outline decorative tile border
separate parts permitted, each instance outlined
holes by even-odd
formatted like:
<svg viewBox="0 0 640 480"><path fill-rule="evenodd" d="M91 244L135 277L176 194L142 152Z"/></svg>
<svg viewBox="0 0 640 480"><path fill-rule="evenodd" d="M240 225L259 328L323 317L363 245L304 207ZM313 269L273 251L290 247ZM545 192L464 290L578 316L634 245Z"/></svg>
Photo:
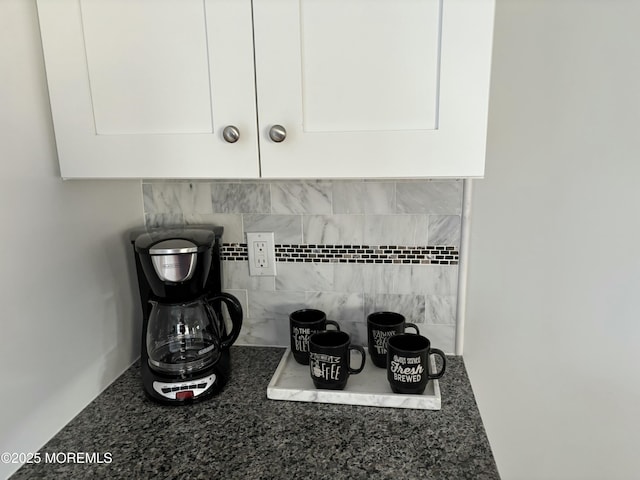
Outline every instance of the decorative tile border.
<svg viewBox="0 0 640 480"><path fill-rule="evenodd" d="M307 245L275 244L276 261L292 263L347 263L370 264L421 264L444 265L457 265L459 261L459 253L456 247L452 246L380 246L358 245ZM248 261L247 243L224 243L221 249L221 259L228 261Z"/></svg>

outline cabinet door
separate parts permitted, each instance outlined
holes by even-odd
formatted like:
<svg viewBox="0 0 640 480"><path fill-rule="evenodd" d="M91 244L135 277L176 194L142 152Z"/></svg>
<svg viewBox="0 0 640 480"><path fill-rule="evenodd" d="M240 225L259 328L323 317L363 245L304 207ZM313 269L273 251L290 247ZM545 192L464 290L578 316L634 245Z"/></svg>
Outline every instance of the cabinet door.
<svg viewBox="0 0 640 480"><path fill-rule="evenodd" d="M257 86L262 172L265 177L477 177L484 174L484 165L494 0L254 0L254 23ZM268 132L273 125L282 125L288 132L281 144L270 140Z"/></svg>
<svg viewBox="0 0 640 480"><path fill-rule="evenodd" d="M251 14L251 0L37 0L48 84L62 177L255 177L259 175L257 143ZM228 125L236 126L241 136L235 144L225 141L221 132Z"/></svg>

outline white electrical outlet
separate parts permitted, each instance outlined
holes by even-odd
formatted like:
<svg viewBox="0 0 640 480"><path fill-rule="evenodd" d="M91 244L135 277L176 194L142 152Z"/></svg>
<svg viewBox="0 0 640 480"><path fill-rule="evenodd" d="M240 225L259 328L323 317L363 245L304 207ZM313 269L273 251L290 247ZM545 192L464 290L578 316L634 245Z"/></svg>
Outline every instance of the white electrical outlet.
<svg viewBox="0 0 640 480"><path fill-rule="evenodd" d="M247 232L247 244L249 264L249 276L276 276L275 253L274 232Z"/></svg>

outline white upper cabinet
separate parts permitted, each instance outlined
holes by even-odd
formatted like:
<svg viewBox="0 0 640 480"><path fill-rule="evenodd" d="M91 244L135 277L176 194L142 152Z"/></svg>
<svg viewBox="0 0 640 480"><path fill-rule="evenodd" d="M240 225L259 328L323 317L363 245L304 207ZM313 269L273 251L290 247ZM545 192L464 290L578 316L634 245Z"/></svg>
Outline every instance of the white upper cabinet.
<svg viewBox="0 0 640 480"><path fill-rule="evenodd" d="M256 65L262 172L266 177L299 176L324 177L446 177L483 176L484 165L494 2L483 0L254 0ZM280 145L266 139L265 134L273 124L282 125L288 133Z"/></svg>
<svg viewBox="0 0 640 480"><path fill-rule="evenodd" d="M257 177L259 173L250 0L38 0L38 8L48 84L62 177L185 177ZM226 126L234 126L240 134L236 143L224 141L223 133Z"/></svg>
<svg viewBox="0 0 640 480"><path fill-rule="evenodd" d="M484 171L494 0L244 0L38 0L47 74L62 177L142 177L201 178L480 177ZM228 126L227 133L240 133L234 144L223 133Z"/></svg>

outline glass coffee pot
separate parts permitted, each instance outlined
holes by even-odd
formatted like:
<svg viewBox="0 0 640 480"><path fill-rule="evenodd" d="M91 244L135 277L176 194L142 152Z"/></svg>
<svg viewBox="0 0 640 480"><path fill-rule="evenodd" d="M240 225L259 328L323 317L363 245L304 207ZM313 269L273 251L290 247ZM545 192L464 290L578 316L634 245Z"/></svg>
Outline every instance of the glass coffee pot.
<svg viewBox="0 0 640 480"><path fill-rule="evenodd" d="M242 323L242 309L240 303L234 296L222 292L211 296L204 296L194 300L176 303L166 303L150 300L152 306L146 336L149 366L160 373L172 375L185 375L205 369L218 361L222 351L228 349L238 337ZM226 305L233 326L228 334L222 315L218 315L212 305L220 305L219 301Z"/></svg>

